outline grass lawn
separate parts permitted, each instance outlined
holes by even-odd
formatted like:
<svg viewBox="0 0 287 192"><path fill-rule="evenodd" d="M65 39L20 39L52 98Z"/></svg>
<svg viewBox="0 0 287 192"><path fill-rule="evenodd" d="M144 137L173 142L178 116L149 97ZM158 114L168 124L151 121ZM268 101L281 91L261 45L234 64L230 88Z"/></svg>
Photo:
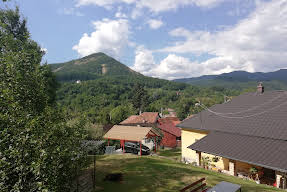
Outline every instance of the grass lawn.
<svg viewBox="0 0 287 192"><path fill-rule="evenodd" d="M181 149L179 148L174 148L172 149L160 149L157 153L159 154L157 155L168 157L181 157Z"/></svg>
<svg viewBox="0 0 287 192"><path fill-rule="evenodd" d="M275 188L263 185L259 185L254 182L244 180L231 176L205 170L201 168L176 162L177 161L151 156L139 156L128 154L124 155L111 155L97 156L96 179L97 191L136 192L151 192L156 191L160 192L177 191L187 185L203 177L207 178L207 184L209 187L213 186L222 181L225 181L238 184L242 186L242 192L261 192L282 191ZM123 181L119 183L116 183L108 181L103 181L106 175L112 173L123 173ZM168 152L164 152L168 157Z"/></svg>

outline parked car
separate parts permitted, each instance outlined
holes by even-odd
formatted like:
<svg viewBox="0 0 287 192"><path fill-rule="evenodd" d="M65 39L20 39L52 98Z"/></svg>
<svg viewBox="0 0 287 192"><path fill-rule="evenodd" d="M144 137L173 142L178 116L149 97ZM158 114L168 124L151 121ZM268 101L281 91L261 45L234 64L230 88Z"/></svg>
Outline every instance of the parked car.
<svg viewBox="0 0 287 192"><path fill-rule="evenodd" d="M137 154L140 152L140 144L138 143L129 142L125 142L125 147L124 145L125 151L126 153L130 153ZM150 149L146 146L142 144L142 153L143 155L147 155L150 154Z"/></svg>

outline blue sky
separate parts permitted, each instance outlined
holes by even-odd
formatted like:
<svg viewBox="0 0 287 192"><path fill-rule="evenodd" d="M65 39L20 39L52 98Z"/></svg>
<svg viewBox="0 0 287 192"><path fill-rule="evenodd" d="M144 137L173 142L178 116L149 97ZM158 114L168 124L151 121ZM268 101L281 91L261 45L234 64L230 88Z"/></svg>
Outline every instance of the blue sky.
<svg viewBox="0 0 287 192"><path fill-rule="evenodd" d="M259 71L273 71L287 66L286 58L287 54L287 0L167 0L30 0L26 1L20 0L12 0L8 3L2 3L1 7L18 5L23 16L27 18L32 38L40 44L47 52L43 60L52 63L63 62L82 57L95 52L103 52L114 57L135 70L145 75L169 79L192 77L210 74L216 74L238 70L243 70L252 72Z"/></svg>

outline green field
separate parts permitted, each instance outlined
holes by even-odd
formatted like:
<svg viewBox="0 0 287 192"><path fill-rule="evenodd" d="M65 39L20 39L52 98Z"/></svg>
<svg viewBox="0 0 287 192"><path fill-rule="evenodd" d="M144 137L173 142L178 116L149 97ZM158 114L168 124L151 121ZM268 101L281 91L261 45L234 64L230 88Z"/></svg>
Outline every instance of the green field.
<svg viewBox="0 0 287 192"><path fill-rule="evenodd" d="M96 191L101 191L134 192L138 191L141 192L150 192L157 191L161 192L166 191L177 191L187 185L203 177L207 178L207 185L211 187L222 181L225 181L238 184L242 186L242 192L261 192L282 191L275 188L264 185L259 185L254 182L240 179L235 177L222 174L206 170L177 162L176 161L158 157L150 156L144 156L140 157L135 155L127 154L121 155L97 156L96 177ZM104 181L105 176L112 173L123 173L123 180L117 183L109 181ZM87 171L92 171L92 166Z"/></svg>

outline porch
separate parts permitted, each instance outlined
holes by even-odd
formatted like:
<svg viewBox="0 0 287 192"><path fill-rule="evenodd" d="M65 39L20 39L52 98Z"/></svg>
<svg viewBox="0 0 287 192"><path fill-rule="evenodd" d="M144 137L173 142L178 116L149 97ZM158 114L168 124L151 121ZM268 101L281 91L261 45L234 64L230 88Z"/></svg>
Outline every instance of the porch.
<svg viewBox="0 0 287 192"><path fill-rule="evenodd" d="M207 166L212 169L231 175L240 177L244 179L248 179L253 180L257 183L271 185L278 188L287 189L286 179L287 177L286 153L279 153L283 143L279 140L275 140L267 141L270 139L262 138L257 138L239 135L216 132L212 132L198 141L188 147L190 149L196 151L196 164L199 166ZM216 158L218 162L211 162Z"/></svg>

